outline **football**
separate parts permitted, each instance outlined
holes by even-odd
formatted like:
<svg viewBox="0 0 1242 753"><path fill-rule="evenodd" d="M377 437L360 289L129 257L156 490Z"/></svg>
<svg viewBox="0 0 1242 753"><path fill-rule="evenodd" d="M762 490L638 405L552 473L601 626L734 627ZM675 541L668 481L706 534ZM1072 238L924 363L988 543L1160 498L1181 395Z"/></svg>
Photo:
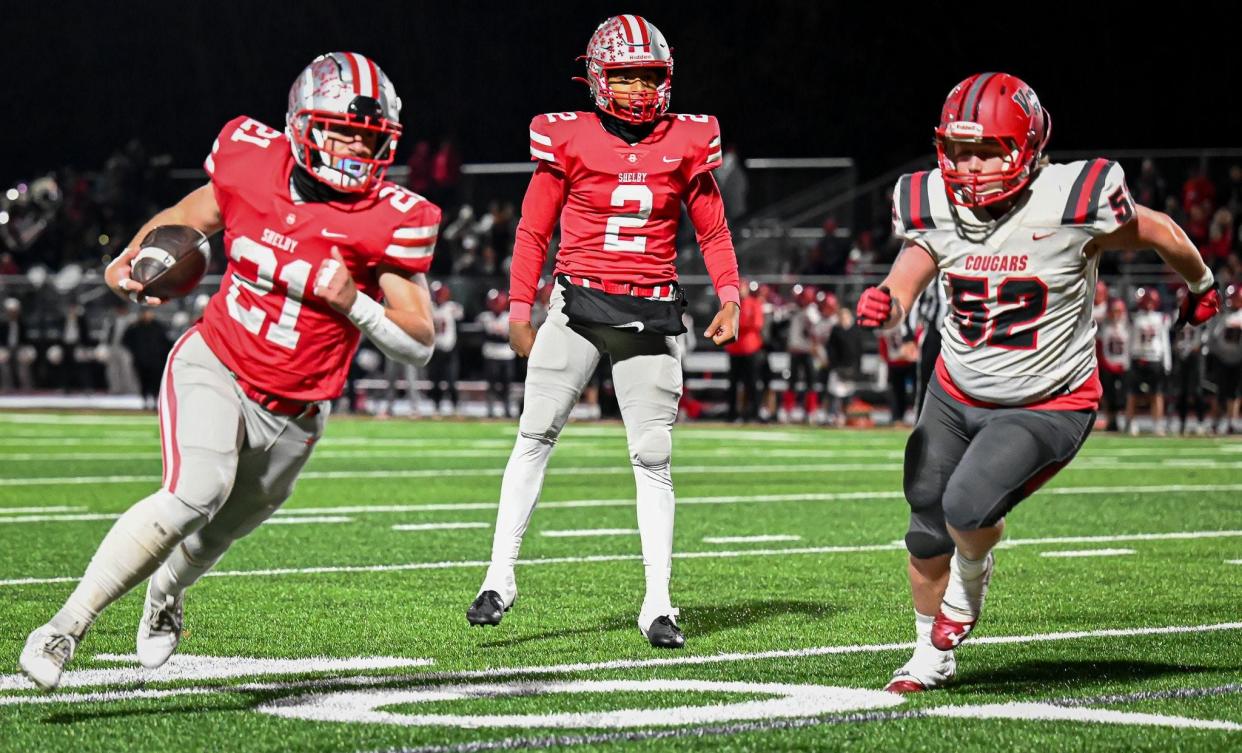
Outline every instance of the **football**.
<svg viewBox="0 0 1242 753"><path fill-rule="evenodd" d="M198 229L182 225L167 225L154 228L141 242L139 251L132 264L132 279L144 286L143 295L169 300L182 297L194 290L205 274L209 258L209 245L207 237Z"/></svg>

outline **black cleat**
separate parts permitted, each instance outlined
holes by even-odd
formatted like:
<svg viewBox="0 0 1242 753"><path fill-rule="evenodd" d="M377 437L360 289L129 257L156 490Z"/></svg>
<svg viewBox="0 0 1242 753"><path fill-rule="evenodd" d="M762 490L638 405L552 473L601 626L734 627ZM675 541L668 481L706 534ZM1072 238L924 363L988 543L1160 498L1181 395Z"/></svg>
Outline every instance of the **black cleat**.
<svg viewBox="0 0 1242 753"><path fill-rule="evenodd" d="M679 627L667 616L661 616L654 620L646 631L645 634L652 647L660 648L677 649L685 646L685 636Z"/></svg>
<svg viewBox="0 0 1242 753"><path fill-rule="evenodd" d="M471 625L482 626L488 625L493 626L500 624L504 614L510 607L504 606L502 599L496 591L489 590L480 593L467 610L466 616Z"/></svg>

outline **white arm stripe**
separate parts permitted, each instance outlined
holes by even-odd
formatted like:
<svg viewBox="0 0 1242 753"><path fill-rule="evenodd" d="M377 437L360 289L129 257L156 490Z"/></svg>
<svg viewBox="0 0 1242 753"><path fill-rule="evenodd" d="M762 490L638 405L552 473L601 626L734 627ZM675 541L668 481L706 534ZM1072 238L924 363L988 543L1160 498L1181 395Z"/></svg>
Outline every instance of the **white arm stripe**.
<svg viewBox="0 0 1242 753"><path fill-rule="evenodd" d="M404 246L395 244L388 246L385 250L385 254L392 257L402 259L418 259L428 257L432 255L434 251L434 245L430 244L425 246Z"/></svg>
<svg viewBox="0 0 1242 753"><path fill-rule="evenodd" d="M722 152L718 151L708 155L706 159L704 164L709 164L722 158Z"/></svg>
<svg viewBox="0 0 1242 753"><path fill-rule="evenodd" d="M714 149L720 145L721 137L718 135L709 142L708 147L710 149Z"/></svg>
<svg viewBox="0 0 1242 753"><path fill-rule="evenodd" d="M204 161L204 165L208 174L214 174L215 166L213 157L209 154Z"/></svg>
<svg viewBox="0 0 1242 753"><path fill-rule="evenodd" d="M434 225L414 227L402 227L398 228L394 231L393 238L397 240L425 239L435 237L438 231L438 226Z"/></svg>
<svg viewBox="0 0 1242 753"><path fill-rule="evenodd" d="M529 132L530 138L533 142L551 147L553 143L551 137L539 133L531 129Z"/></svg>
<svg viewBox="0 0 1242 753"><path fill-rule="evenodd" d="M531 156L555 163L555 156L551 153L539 150L532 145L530 149Z"/></svg>

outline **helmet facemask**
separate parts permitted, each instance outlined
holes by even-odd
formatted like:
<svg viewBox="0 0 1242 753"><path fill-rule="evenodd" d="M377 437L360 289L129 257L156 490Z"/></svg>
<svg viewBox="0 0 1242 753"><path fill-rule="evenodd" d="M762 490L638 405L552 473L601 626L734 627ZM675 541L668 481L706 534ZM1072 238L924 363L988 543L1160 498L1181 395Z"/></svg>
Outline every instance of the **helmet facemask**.
<svg viewBox="0 0 1242 753"><path fill-rule="evenodd" d="M588 43L585 55L579 58L586 61L585 77L576 79L587 84L594 104L600 111L627 122L637 124L651 123L668 111L671 99L671 82L673 71L672 49L658 28L640 16L620 15L605 20L595 31ZM620 93L613 90L608 81L609 74L628 69L653 69L658 72L657 85L654 90Z"/></svg>
<svg viewBox="0 0 1242 753"><path fill-rule="evenodd" d="M667 112L671 98L672 63L634 64L605 64L593 59L587 59L587 81L590 87L592 96L598 109L621 120L636 124L650 123ZM620 92L613 90L608 77L622 70L641 69L656 70L660 81L654 89L643 89Z"/></svg>

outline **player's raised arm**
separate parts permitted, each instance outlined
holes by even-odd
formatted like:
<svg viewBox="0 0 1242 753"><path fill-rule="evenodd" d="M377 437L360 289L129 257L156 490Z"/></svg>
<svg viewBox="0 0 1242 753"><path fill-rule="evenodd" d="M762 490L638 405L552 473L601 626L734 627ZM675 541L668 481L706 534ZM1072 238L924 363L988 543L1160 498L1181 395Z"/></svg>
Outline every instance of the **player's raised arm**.
<svg viewBox="0 0 1242 753"><path fill-rule="evenodd" d="M1094 242L1098 250L1131 250L1154 249L1166 263L1186 281L1190 292L1183 300L1179 308L1178 326L1185 324L1198 325L1210 320L1220 310L1221 302L1212 271L1204 262L1200 253L1183 229L1167 214L1144 206L1131 203L1132 216L1110 233L1097 237ZM1127 207L1121 206L1118 210L1124 214Z"/></svg>
<svg viewBox="0 0 1242 753"><path fill-rule="evenodd" d="M142 285L131 279L133 261L138 252L141 241L154 228L166 225L185 225L196 228L209 236L219 231L223 226L221 211L211 185L206 184L186 195L176 204L157 213L141 227L123 251L110 263L105 272L105 280L109 288L120 297L139 301L147 305L159 305L162 300L141 295Z"/></svg>
<svg viewBox="0 0 1242 753"><path fill-rule="evenodd" d="M906 242L884 281L880 285L867 288L860 297L857 307L857 320L860 326L890 329L901 322L917 297L937 275L937 265L930 253L916 243Z"/></svg>

